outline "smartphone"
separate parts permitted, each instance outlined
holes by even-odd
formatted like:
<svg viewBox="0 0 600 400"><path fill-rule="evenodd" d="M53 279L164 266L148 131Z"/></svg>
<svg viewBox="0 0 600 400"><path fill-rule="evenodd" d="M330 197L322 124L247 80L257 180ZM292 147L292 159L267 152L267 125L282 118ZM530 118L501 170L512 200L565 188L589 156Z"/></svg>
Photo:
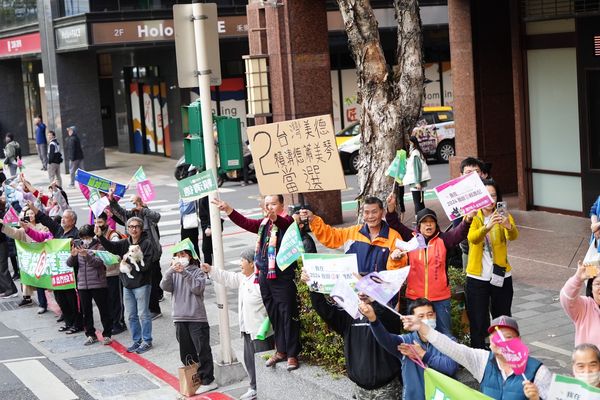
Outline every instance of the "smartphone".
<svg viewBox="0 0 600 400"><path fill-rule="evenodd" d="M508 215L507 214L507 203L503 201L499 202L497 202L496 209L499 215L504 216Z"/></svg>
<svg viewBox="0 0 600 400"><path fill-rule="evenodd" d="M73 243L73 247L79 248L82 247L83 243L82 243L81 239L75 239L71 242Z"/></svg>
<svg viewBox="0 0 600 400"><path fill-rule="evenodd" d="M25 222L29 223L30 222L30 218L27 214L27 216L24 216L22 220Z"/></svg>

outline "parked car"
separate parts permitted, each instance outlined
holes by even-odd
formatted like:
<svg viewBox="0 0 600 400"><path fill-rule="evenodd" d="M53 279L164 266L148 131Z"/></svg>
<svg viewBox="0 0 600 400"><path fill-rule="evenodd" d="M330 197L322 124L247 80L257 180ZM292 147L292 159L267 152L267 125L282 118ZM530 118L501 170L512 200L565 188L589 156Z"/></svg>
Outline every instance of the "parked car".
<svg viewBox="0 0 600 400"><path fill-rule="evenodd" d="M436 159L441 162L448 162L451 156L455 155L455 132L453 114L451 107L424 107L416 126L413 130L412 134L416 136L425 155L429 158ZM336 141L338 144L338 149L344 170L354 174L358 172L358 155L361 143L360 140L360 124L354 123L336 134ZM342 142L338 142L341 138Z"/></svg>

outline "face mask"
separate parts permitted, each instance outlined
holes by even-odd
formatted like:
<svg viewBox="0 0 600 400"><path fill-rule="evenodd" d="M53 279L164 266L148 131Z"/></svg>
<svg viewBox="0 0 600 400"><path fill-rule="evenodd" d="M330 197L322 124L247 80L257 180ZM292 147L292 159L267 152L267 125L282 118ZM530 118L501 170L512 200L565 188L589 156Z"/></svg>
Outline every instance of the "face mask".
<svg viewBox="0 0 600 400"><path fill-rule="evenodd" d="M93 239L82 239L82 241L83 245L88 246L91 244L92 240Z"/></svg>
<svg viewBox="0 0 600 400"><path fill-rule="evenodd" d="M582 373L576 373L574 374L575 378L576 378L585 382L594 387L598 386L599 383L600 385L600 371L596 371L598 372Z"/></svg>
<svg viewBox="0 0 600 400"><path fill-rule="evenodd" d="M182 265L183 267L187 267L189 264L189 260L187 258L183 257L178 257L180 258L176 258L176 263L178 263Z"/></svg>
<svg viewBox="0 0 600 400"><path fill-rule="evenodd" d="M436 319L425 319L421 321L421 322L427 325L433 330L435 330L436 326Z"/></svg>

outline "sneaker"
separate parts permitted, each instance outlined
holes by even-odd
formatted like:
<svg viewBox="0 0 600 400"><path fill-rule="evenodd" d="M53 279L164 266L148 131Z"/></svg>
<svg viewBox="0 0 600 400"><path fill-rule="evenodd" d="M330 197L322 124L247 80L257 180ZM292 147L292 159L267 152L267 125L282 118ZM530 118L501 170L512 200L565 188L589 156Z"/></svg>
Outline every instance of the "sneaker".
<svg viewBox="0 0 600 400"><path fill-rule="evenodd" d="M44 307L39 307L37 311L38 316L39 315L43 314L47 312L47 309Z"/></svg>
<svg viewBox="0 0 600 400"><path fill-rule="evenodd" d="M112 342L112 338L110 337L104 337L102 343L104 345L110 345Z"/></svg>
<svg viewBox="0 0 600 400"><path fill-rule="evenodd" d="M195 394L200 394L208 392L214 390L218 387L217 383L213 381L213 382L210 383L205 385L202 385L196 390Z"/></svg>
<svg viewBox="0 0 600 400"><path fill-rule="evenodd" d="M21 302L17 305L20 307L24 307L33 305L33 303L31 299L23 298Z"/></svg>
<svg viewBox="0 0 600 400"><path fill-rule="evenodd" d="M134 342L128 349L127 347L127 351L128 353L132 353L136 352L141 345L141 342Z"/></svg>
<svg viewBox="0 0 600 400"><path fill-rule="evenodd" d="M4 299L13 298L18 296L18 292L14 291L16 292L7 292L1 297Z"/></svg>
<svg viewBox="0 0 600 400"><path fill-rule="evenodd" d="M151 312L151 319L154 320L158 319L158 318L162 317L162 313L158 312L158 313Z"/></svg>
<svg viewBox="0 0 600 400"><path fill-rule="evenodd" d="M84 346L88 346L98 342L98 341L97 337L88 336L84 342Z"/></svg>
<svg viewBox="0 0 600 400"><path fill-rule="evenodd" d="M247 392L240 397L239 400L255 400L257 397L257 393L255 389L249 388Z"/></svg>
<svg viewBox="0 0 600 400"><path fill-rule="evenodd" d="M150 342L144 342L137 348L136 352L137 354L141 354L146 352L152 348L152 343Z"/></svg>

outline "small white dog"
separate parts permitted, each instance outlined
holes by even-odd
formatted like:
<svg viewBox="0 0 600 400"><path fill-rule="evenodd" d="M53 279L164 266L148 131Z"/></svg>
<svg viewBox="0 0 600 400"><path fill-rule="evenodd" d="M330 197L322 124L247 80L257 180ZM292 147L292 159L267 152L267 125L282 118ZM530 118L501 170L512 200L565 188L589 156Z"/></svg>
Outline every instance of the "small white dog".
<svg viewBox="0 0 600 400"><path fill-rule="evenodd" d="M126 274L131 280L133 277L131 274L132 268L131 263L135 267L136 271L140 272L139 264L145 266L143 258L143 254L139 245L130 245L127 253L123 257L120 263L120 272Z"/></svg>

